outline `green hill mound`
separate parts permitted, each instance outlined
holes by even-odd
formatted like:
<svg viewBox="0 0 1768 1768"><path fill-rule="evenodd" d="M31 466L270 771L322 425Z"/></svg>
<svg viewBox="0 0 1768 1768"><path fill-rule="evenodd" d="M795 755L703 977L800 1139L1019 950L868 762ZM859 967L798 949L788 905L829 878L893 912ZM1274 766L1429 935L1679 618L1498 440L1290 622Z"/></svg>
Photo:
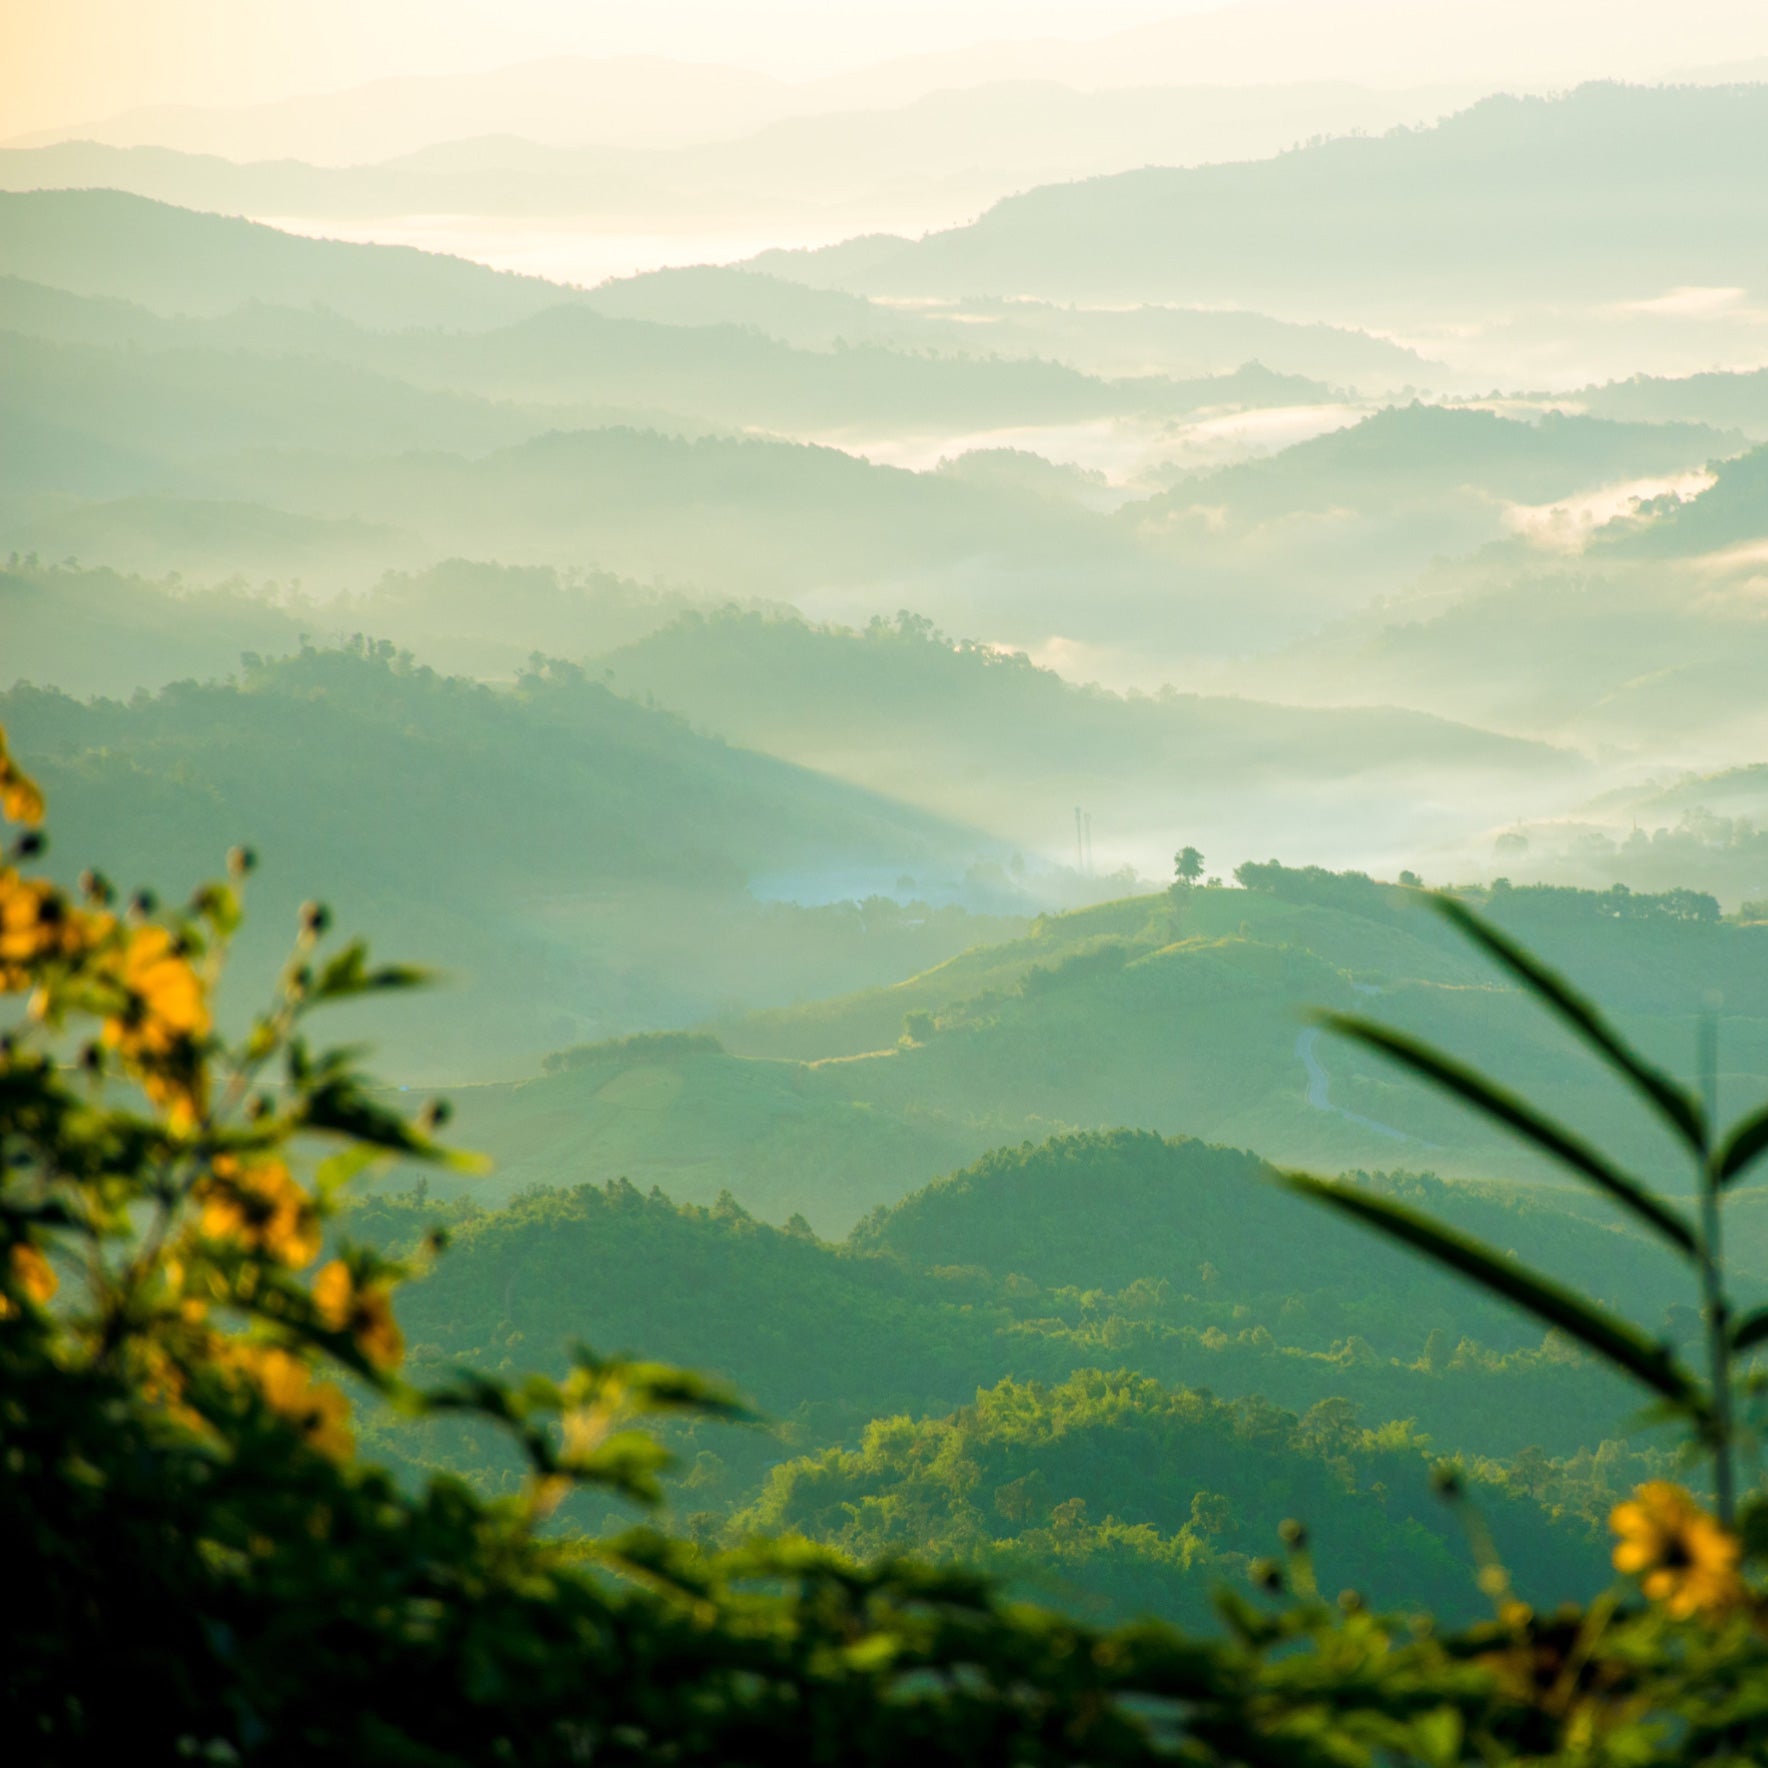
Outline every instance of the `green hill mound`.
<svg viewBox="0 0 1768 1768"><path fill-rule="evenodd" d="M892 1254L912 1265L977 1266L1003 1278L1018 1273L1041 1285L1120 1292L1141 1279L1249 1301L1260 1318L1327 1306L1351 1321L1367 1305L1370 1332L1383 1339L1403 1320L1426 1333L1478 1319L1481 1338L1509 1342L1520 1324L1503 1310L1470 1297L1454 1322L1443 1316L1443 1279L1410 1255L1321 1220L1271 1184L1271 1169L1253 1155L1189 1139L1120 1131L1067 1137L993 1153L867 1219L851 1237L856 1248ZM1389 1184L1391 1192L1489 1242L1527 1255L1563 1280L1618 1304L1663 1309L1677 1293L1674 1270L1646 1243L1571 1214L1552 1201L1513 1190L1483 1190L1420 1179Z"/></svg>
<svg viewBox="0 0 1768 1768"><path fill-rule="evenodd" d="M449 1250L403 1310L417 1358L440 1365L561 1366L572 1342L651 1350L716 1372L751 1397L779 1430L725 1439L718 1453L752 1471L813 1442L855 1437L867 1420L896 1411L947 1411L1008 1374L1058 1381L1087 1366L1129 1367L1164 1381L1306 1408L1327 1395L1346 1395L1369 1417L1410 1417L1446 1450L1511 1454L1533 1442L1564 1456L1610 1435L1622 1391L1563 1344L1540 1348L1540 1331L1451 1280L1409 1265L1358 1230L1267 1190L1282 1223L1280 1259L1302 1265L1305 1243L1322 1251L1294 1296L1279 1295L1260 1275L1257 1255L1271 1218L1260 1206L1237 1218L1224 1185L1213 1246L1224 1266L1192 1262L1198 1244L1170 1209L1117 1263L1136 1275L1113 1287L1087 1281L1110 1226L1068 1232L1121 1197L1089 1180L1113 1161L1133 1165L1194 1201L1222 1174L1265 1187L1266 1168L1237 1151L1115 1134L1006 1151L908 1201L906 1214L924 1221L921 1199L1016 1165L1045 1183L1051 1206L1030 1212L1015 1255L1044 1274L951 1262L962 1244L901 1250L874 1221L843 1246L818 1241L800 1218L781 1229L756 1220L726 1193L707 1205L678 1204L626 1182L526 1191L496 1210L390 1194L351 1211L347 1233L409 1251L439 1212L450 1220ZM1639 1283L1624 1297L1626 1310L1657 1327L1682 1293L1639 1247L1545 1201L1532 1205L1422 1179L1377 1181L1437 1207L1561 1270L1587 1269L1606 1252ZM1369 1275L1346 1284L1339 1274L1365 1256Z"/></svg>
<svg viewBox="0 0 1768 1768"><path fill-rule="evenodd" d="M617 1054L522 1085L476 1088L461 1096L464 1138L499 1155L506 1186L627 1177L705 1203L727 1185L746 1206L775 1221L799 1211L826 1234L997 1147L1078 1130L1144 1129L1251 1148L1268 1159L1323 1169L1414 1167L1456 1176L1544 1178L1529 1157L1467 1112L1422 1090L1371 1056L1308 1028L1309 1008L1359 1010L1434 1040L1523 1087L1642 1170L1665 1170L1674 1156L1654 1121L1621 1114L1607 1075L1416 901L1415 893L1360 878L1262 865L1243 869L1251 889L1194 889L1041 919L1024 938L972 950L892 987L719 1021L720 1054ZM1740 1104L1768 1087L1768 1045L1753 1003L1768 997L1768 933L1720 921L1712 899L1518 888L1469 893L1591 992L1609 1001L1635 1038L1670 1068L1686 1071L1706 994L1722 988L1727 1000L1723 1092Z"/></svg>

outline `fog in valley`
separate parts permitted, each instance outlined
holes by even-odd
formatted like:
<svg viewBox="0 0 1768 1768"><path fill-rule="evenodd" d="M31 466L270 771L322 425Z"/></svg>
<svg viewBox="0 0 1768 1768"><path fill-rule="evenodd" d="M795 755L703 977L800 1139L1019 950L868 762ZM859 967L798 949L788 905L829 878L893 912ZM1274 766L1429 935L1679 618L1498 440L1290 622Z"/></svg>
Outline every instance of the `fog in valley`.
<svg viewBox="0 0 1768 1768"><path fill-rule="evenodd" d="M0 1L0 1511L36 1519L65 1627L171 1642L120 1702L153 1759L434 1761L851 1761L690 1719L751 1699L765 1654L933 1714L919 1738L1022 1737L942 1717L994 1675L1039 1742L971 1762L1655 1761L1628 1678L1749 1662L1678 1731L1696 1762L1714 1710L1743 1762L1765 1749L1768 1527L1759 1491L1734 1537L1724 1456L1761 1422L1768 1213L1738 1178L1768 1146L1768 1116L1715 1130L1768 1095L1768 19L1760 0L751 0ZM884 1580L969 1566L1082 1620L1234 1628L1235 1724L1176 1754L1119 1749L1153 1709L1130 1674L1176 1638L946 1663L918 1632L957 1586L915 1585L913 1626L879 1646ZM1496 1603L1423 1748L1388 1730L1267 1729L1270 1684L1353 1635L1369 1687ZM1663 1603L1647 1578L1577 1637L1557 1606L1612 1583L1609 1522L1654 1489L1702 1505ZM1478 1676L1571 1690L1540 1725L1574 1725L1595 1654L1613 1756L1479 1742ZM475 1732L445 1715L609 1693L650 1717ZM964 1584L952 1640L1047 1626ZM84 1681L32 1732L95 1761ZM189 1560L227 1596L127 1609ZM1211 1596L1309 1601L1327 1595L1291 1633ZM245 1491L223 1546L180 1519ZM158 1736L152 1690L211 1701ZM1445 1624L1373 1633L1384 1601ZM873 1733L858 1695L821 1734ZM664 1534L615 1539L655 1498Z"/></svg>
<svg viewBox="0 0 1768 1768"><path fill-rule="evenodd" d="M1768 889L1754 846L1756 584L1768 523L1751 491L1768 426L1759 181L1768 99L1747 56L1694 66L1687 40L1634 43L1624 67L1548 29L1502 80L1449 53L1465 13L1421 7L1378 68L1349 56L1327 79L1247 81L1250 5L1133 24L1090 40L956 48L806 77L686 61L565 56L242 104L147 105L24 134L0 153L0 333L8 678L113 698L363 632L438 669L508 688L538 652L700 732L943 820L952 846L932 890L945 903L1032 914L1167 873L1181 837L1225 877L1248 856L1426 876L1708 888L1730 909ZM836 843L747 871L754 898L826 905L929 870L910 850L853 855ZM1344 31L1382 25L1370 8L1344 7Z"/></svg>

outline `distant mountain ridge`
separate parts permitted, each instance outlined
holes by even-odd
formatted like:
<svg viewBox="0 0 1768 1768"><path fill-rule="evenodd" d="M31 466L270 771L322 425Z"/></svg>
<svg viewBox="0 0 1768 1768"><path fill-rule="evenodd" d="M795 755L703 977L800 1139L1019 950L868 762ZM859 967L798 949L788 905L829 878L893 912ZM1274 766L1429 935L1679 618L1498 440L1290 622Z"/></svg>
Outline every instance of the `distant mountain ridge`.
<svg viewBox="0 0 1768 1768"><path fill-rule="evenodd" d="M409 248L310 240L236 218L199 213L112 190L0 192L0 273L67 289L76 294L127 299L162 313L216 316L251 302L328 307L362 324L389 329L405 326L488 327L512 322L572 296L559 285Z"/></svg>
<svg viewBox="0 0 1768 1768"><path fill-rule="evenodd" d="M1142 854L1159 829L1184 824L1212 846L1306 814L1309 803L1355 804L1364 823L1419 770L1459 781L1463 793L1530 796L1550 781L1574 778L1583 764L1571 755L1440 720L1375 706L1312 711L1232 697L1183 694L1126 697L1078 685L986 646L954 645L907 617L859 632L814 627L800 620L727 610L684 616L601 660L615 690L693 714L755 749L805 761L1039 849L1057 842L1069 804L1083 803L1097 822L1101 843ZM1255 800L1258 818L1242 817L1241 802Z"/></svg>
<svg viewBox="0 0 1768 1768"><path fill-rule="evenodd" d="M890 295L1009 293L1070 300L1095 298L1293 304L1305 288L1317 314L1324 306L1390 312L1475 294L1646 299L1675 284L1759 284L1768 273L1768 196L1752 172L1768 149L1768 87L1644 88L1594 83L1557 99L1490 97L1432 127L1322 143L1264 161L1172 171L1145 170L1040 189L1002 202L973 224L915 241L857 241L822 252L761 254L753 267L800 280Z"/></svg>
<svg viewBox="0 0 1768 1768"><path fill-rule="evenodd" d="M485 218L543 217L588 226L710 224L734 214L771 218L791 235L791 219L817 214L889 215L941 226L1032 185L1148 164L1179 165L1262 157L1309 138L1428 121L1449 107L1448 97L1427 91L1378 92L1347 85L1219 88L1163 85L1090 93L1045 77L932 92L892 107L794 112L790 95L778 116L761 107L750 130L718 127L718 106L699 105L692 142L673 140L669 126L585 133L629 106L553 105L462 113L455 137L349 164L336 143L350 134L277 133L248 158L227 152L224 126L206 152L93 138L0 148L0 187L21 189L105 186L200 208L264 217L294 215L332 219L464 214ZM362 149L408 142L385 121L358 133ZM170 117L161 126L174 142L186 132Z"/></svg>

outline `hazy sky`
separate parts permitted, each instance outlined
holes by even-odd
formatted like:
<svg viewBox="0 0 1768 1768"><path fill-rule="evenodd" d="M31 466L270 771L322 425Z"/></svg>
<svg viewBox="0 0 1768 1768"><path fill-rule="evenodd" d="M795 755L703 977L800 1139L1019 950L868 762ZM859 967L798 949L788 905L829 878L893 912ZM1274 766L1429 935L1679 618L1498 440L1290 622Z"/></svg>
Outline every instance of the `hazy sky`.
<svg viewBox="0 0 1768 1768"><path fill-rule="evenodd" d="M546 54L647 54L733 63L795 79L893 57L999 37L1096 36L1143 22L1212 9L1220 0L706 0L0 0L0 135L106 116L134 105L162 103L244 103L332 89L391 74L460 72Z"/></svg>
<svg viewBox="0 0 1768 1768"><path fill-rule="evenodd" d="M1240 14L1228 31L1233 79L1255 77L1268 50L1273 78L1302 78L1326 56L1340 78L1366 60L1371 78L1459 80L1470 76L1469 60L1548 73L1667 71L1681 65L1768 53L1768 0L1503 0L0 0L0 137L106 117L133 106L164 103L243 104L344 87L386 75L464 72L550 54L648 54L733 63L791 78L805 78L882 59L1012 37L1096 38L1137 24L1223 10Z"/></svg>

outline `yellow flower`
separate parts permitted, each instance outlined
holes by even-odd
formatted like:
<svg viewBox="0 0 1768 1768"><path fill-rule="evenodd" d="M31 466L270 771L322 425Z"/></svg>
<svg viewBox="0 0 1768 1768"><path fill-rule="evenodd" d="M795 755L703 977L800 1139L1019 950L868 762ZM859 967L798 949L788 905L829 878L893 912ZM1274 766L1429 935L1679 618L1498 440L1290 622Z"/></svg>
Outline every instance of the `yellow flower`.
<svg viewBox="0 0 1768 1768"><path fill-rule="evenodd" d="M57 1273L38 1249L24 1242L16 1242L11 1248L8 1260L10 1269L8 1287L23 1294L29 1301L40 1306L46 1304L57 1292L60 1283ZM10 1317L17 1311L15 1303L8 1296L0 1295L0 1319Z"/></svg>
<svg viewBox="0 0 1768 1768"><path fill-rule="evenodd" d="M7 752L3 732L0 732L0 814L10 821L35 826L42 822L45 812L45 804L41 791L16 765Z"/></svg>
<svg viewBox="0 0 1768 1768"><path fill-rule="evenodd" d="M1739 1541L1677 1484L1659 1480L1640 1486L1632 1499L1614 1507L1609 1524L1619 1538L1612 1554L1617 1571L1640 1577L1646 1597L1680 1620L1698 1615L1718 1618L1738 1608L1747 1596L1738 1568L1742 1550Z"/></svg>
<svg viewBox="0 0 1768 1768"><path fill-rule="evenodd" d="M42 823L46 808L42 793L30 779L6 763L0 777L0 810L8 820L33 826Z"/></svg>
<svg viewBox="0 0 1768 1768"><path fill-rule="evenodd" d="M403 1356L403 1336L393 1316L389 1292L385 1285L376 1283L359 1286L345 1261L335 1259L321 1270L314 1282L313 1297L321 1318L335 1331L348 1332L369 1362L380 1369L395 1368Z"/></svg>
<svg viewBox="0 0 1768 1768"><path fill-rule="evenodd" d="M164 1057L209 1033L211 1022L202 982L165 927L153 925L136 928L123 951L116 979L129 998L126 1008L106 1022L106 1038L129 1057Z"/></svg>
<svg viewBox="0 0 1768 1768"><path fill-rule="evenodd" d="M35 1247L21 1242L14 1245L10 1254L14 1279L29 1299L40 1305L47 1303L59 1289L59 1278L42 1253Z"/></svg>
<svg viewBox="0 0 1768 1768"><path fill-rule="evenodd" d="M76 956L82 946L84 932L80 918L70 909L58 891L46 881L21 877L15 869L0 869L0 991L17 991L34 985L36 967L49 958Z"/></svg>
<svg viewBox="0 0 1768 1768"><path fill-rule="evenodd" d="M206 1082L198 1042L208 1034L212 1023L201 978L165 928L152 924L133 931L122 951L112 980L125 996L123 1008L112 1013L104 1025L104 1039L141 1072L142 1087L154 1104L168 1109L175 1128L190 1129L200 1117Z"/></svg>
<svg viewBox="0 0 1768 1768"><path fill-rule="evenodd" d="M348 1458L354 1443L347 1425L348 1400L334 1384L313 1381L305 1363L298 1356L278 1347L247 1344L238 1346L233 1354L272 1411L295 1426L314 1449L334 1459Z"/></svg>
<svg viewBox="0 0 1768 1768"><path fill-rule="evenodd" d="M193 1434L208 1435L212 1428L208 1420L187 1401L188 1386L183 1370L162 1342L147 1339L138 1344L133 1354L140 1391L144 1398ZM219 1355L215 1346L198 1338L206 1355L212 1358Z"/></svg>
<svg viewBox="0 0 1768 1768"><path fill-rule="evenodd" d="M233 1240L292 1269L306 1267L318 1254L322 1242L318 1213L309 1194L293 1179L284 1163L272 1159L245 1166L236 1156L226 1153L215 1156L210 1175L199 1188L202 1233L212 1238Z"/></svg>

